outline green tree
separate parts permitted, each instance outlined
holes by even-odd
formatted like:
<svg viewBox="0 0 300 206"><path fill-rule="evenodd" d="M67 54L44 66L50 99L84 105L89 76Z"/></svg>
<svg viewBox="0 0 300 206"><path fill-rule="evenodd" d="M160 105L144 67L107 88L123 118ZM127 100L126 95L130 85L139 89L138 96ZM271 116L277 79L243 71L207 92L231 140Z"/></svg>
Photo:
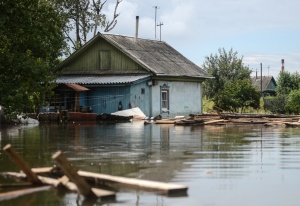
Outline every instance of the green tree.
<svg viewBox="0 0 300 206"><path fill-rule="evenodd" d="M246 79L249 80L250 78L251 71L248 67L243 65L242 58L237 58L237 52L235 52L231 49L228 53L224 48L217 51L220 53L213 55L212 54L208 57L206 57L205 61L202 67L207 73L214 77L214 79L206 80L204 83L204 94L209 98L213 98L220 90L224 89L225 83L237 80L242 80Z"/></svg>
<svg viewBox="0 0 300 206"><path fill-rule="evenodd" d="M290 112L288 113L299 114L300 110L300 89L296 90L294 90L290 92L287 98L286 107L286 111Z"/></svg>
<svg viewBox="0 0 300 206"><path fill-rule="evenodd" d="M51 82L54 78L54 68L59 62L58 57L62 56L65 47L63 31L65 24L53 1L39 0L22 0L6 1L0 0L0 92L0 103L5 109L7 115L13 112L21 112L27 109L33 109L38 108L43 102L45 98L51 91Z"/></svg>
<svg viewBox="0 0 300 206"><path fill-rule="evenodd" d="M289 72L285 71L281 71L277 79L277 85L276 90L277 94L286 95L288 95L292 90L296 90L299 89L300 77L299 73L290 74Z"/></svg>
<svg viewBox="0 0 300 206"><path fill-rule="evenodd" d="M266 106L265 104L265 109L270 111L274 114L282 114L286 113L287 95L283 94L278 94L274 97L270 97L268 98L269 102Z"/></svg>
<svg viewBox="0 0 300 206"><path fill-rule="evenodd" d="M230 81L225 83L224 88L218 91L213 100L215 104L215 108L222 111L237 112L240 108L242 113L243 111L244 113L244 108L251 107L255 109L258 109L260 105L260 99L261 93L251 84L250 80L236 80L234 81Z"/></svg>
<svg viewBox="0 0 300 206"><path fill-rule="evenodd" d="M111 21L109 21L106 15L102 11L103 7L107 1L95 0L56 0L57 4L60 5L61 10L64 14L64 18L68 21L67 27L65 27L65 33L69 42L72 44L72 49L76 50L86 43L88 39L88 34L92 33L94 37L97 32L99 27L104 28L104 32L108 32L112 30L116 26L117 22L117 17L121 14L117 13L117 9L122 0L116 0L115 8L113 16ZM73 36L75 33L75 39Z"/></svg>

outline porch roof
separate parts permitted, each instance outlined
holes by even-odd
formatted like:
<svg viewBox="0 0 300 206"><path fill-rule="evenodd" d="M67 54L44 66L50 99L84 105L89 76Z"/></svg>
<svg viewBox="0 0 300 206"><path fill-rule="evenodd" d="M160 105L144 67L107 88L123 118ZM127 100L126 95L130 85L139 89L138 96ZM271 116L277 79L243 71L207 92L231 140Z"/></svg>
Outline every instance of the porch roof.
<svg viewBox="0 0 300 206"><path fill-rule="evenodd" d="M102 85L124 84L127 84L136 82L147 78L151 76L149 75L129 75L121 76L117 75L107 76L87 75L65 75L57 78L56 81L57 84L76 84L89 85L93 84Z"/></svg>

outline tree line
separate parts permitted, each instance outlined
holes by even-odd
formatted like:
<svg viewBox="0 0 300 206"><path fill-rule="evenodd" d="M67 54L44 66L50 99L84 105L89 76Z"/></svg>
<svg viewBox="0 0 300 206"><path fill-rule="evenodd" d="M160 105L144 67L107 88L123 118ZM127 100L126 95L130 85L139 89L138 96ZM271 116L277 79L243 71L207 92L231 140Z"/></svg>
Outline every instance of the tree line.
<svg viewBox="0 0 300 206"><path fill-rule="evenodd" d="M277 95L273 96L262 97L261 91L260 91L251 83L251 69L243 64L243 58L238 58L237 53L232 50L232 49L227 52L224 48L218 50L218 53L213 55L207 56L202 66L205 71L214 78L204 82L204 95L214 103L214 109L226 112L244 112L246 108L260 109L263 106L266 112L277 114L299 114L300 110L300 76L297 72L293 74L286 71L281 71L276 81L277 85L275 90ZM265 105L261 105L261 98L268 99L269 104Z"/></svg>
<svg viewBox="0 0 300 206"><path fill-rule="evenodd" d="M61 60L62 56L68 56L71 52L80 48L87 40L87 34L95 35L101 28L104 31L110 31L116 26L118 14L117 9L122 0L116 0L115 9L113 16L109 18L102 11L103 7L107 1L95 0L15 0L11 1L7 0L0 0L0 100L0 104L5 110L6 115L23 112L28 112L40 107L40 105L44 104L46 99L52 95L52 90L54 86L53 81L57 75L54 69L58 65ZM71 34L75 34L74 39Z"/></svg>

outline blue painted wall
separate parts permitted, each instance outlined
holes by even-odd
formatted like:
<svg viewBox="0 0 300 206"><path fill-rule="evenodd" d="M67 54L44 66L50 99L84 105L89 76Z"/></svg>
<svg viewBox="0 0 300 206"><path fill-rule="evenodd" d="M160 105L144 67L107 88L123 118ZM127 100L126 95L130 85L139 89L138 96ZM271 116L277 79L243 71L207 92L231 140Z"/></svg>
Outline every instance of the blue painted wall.
<svg viewBox="0 0 300 206"><path fill-rule="evenodd" d="M121 86L99 87L89 87L90 90L86 92L81 92L79 100L81 106L91 107L93 113L99 113L97 114L108 113L112 113L118 111L119 105L121 101L122 106L122 110L123 110L135 107L139 107L143 111L146 116L150 115L151 92L150 88L147 84L147 80L135 84Z"/></svg>
<svg viewBox="0 0 300 206"><path fill-rule="evenodd" d="M115 86L111 87L101 87L89 88L87 99L88 106L92 108L92 112L100 114L105 113L110 113L118 111L119 102L121 102L122 106L123 109L127 109L130 101L130 86Z"/></svg>
<svg viewBox="0 0 300 206"><path fill-rule="evenodd" d="M151 92L150 88L152 88L147 85L147 81L144 81L137 84L131 86L130 94L130 102L132 106L135 106L140 108L143 113L147 116L150 116L150 105L151 101L150 100L151 96Z"/></svg>

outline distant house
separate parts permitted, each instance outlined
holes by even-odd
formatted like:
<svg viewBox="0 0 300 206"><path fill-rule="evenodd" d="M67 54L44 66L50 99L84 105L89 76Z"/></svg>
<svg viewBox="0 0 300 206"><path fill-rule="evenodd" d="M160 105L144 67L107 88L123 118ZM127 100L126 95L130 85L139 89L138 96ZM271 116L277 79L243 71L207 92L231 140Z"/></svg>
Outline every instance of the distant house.
<svg viewBox="0 0 300 206"><path fill-rule="evenodd" d="M252 84L260 91L262 91L262 95L265 96L271 95L272 96L276 95L276 91L275 91L277 84L273 76L262 76L262 78L259 76L254 76L256 77L251 77Z"/></svg>
<svg viewBox="0 0 300 206"><path fill-rule="evenodd" d="M57 109L75 111L86 111L100 114L105 113L110 113L134 107L138 107L148 116L162 115L164 117L173 117L179 115L188 115L192 113L202 113L202 82L210 77L198 66L186 58L168 44L162 41L142 39L140 38L109 34L98 34L59 65L62 75L57 78L56 82L58 86L55 90L55 95L52 99L50 106L50 110Z"/></svg>

